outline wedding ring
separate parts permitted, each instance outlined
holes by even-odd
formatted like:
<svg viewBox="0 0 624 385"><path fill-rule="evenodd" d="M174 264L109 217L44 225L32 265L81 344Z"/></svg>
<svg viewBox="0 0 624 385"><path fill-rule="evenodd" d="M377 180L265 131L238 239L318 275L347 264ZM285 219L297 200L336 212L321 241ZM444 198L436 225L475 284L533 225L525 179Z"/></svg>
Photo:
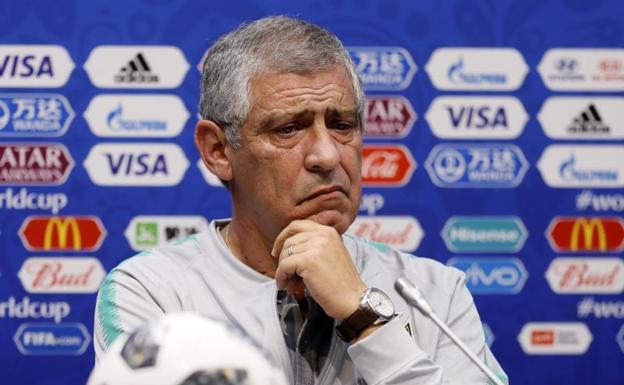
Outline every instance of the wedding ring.
<svg viewBox="0 0 624 385"><path fill-rule="evenodd" d="M293 245L290 245L287 249L287 254L289 257L293 255L294 253L293 249Z"/></svg>

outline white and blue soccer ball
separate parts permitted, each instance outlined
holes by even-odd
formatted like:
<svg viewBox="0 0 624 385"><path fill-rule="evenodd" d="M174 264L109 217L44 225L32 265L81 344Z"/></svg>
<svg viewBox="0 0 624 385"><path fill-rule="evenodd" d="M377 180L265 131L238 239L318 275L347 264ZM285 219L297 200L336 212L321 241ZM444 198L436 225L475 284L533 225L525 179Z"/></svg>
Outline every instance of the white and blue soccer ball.
<svg viewBox="0 0 624 385"><path fill-rule="evenodd" d="M88 385L287 385L283 372L271 363L258 346L240 332L222 323L207 319L193 313L176 313L165 316L158 321L147 324L130 334L118 338L94 368L88 381Z"/></svg>

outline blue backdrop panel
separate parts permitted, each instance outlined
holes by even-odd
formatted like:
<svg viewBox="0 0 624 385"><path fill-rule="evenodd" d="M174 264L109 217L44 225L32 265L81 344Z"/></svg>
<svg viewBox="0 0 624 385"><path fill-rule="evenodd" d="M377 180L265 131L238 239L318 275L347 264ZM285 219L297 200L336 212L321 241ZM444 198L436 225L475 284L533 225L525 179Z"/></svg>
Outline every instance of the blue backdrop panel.
<svg viewBox="0 0 624 385"><path fill-rule="evenodd" d="M2 384L84 384L94 361L92 340L95 293L105 273L139 250L181 238L202 228L207 220L229 216L229 195L200 167L193 141L200 77L197 67L210 43L245 20L284 13L317 23L338 34L350 51L366 83L368 123L363 171L365 184L360 216L351 231L465 270L492 349L514 384L624 384L624 219L624 117L624 3L616 0L434 1L341 0L308 2L164 0L121 1L0 1L0 361Z"/></svg>

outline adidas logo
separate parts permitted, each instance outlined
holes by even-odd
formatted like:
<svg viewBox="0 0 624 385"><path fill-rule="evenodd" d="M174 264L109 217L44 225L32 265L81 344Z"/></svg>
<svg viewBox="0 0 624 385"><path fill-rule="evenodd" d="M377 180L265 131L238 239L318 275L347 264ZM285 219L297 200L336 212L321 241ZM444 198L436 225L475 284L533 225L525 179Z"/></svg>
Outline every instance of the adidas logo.
<svg viewBox="0 0 624 385"><path fill-rule="evenodd" d="M115 82L122 83L155 83L159 81L158 75L153 74L150 67L142 53L138 53L135 57L128 62L119 72L115 77Z"/></svg>
<svg viewBox="0 0 624 385"><path fill-rule="evenodd" d="M592 133L599 133L604 134L610 132L610 127L604 123L598 111L592 102L585 111L582 111L578 117L574 118L572 124L568 127L568 131L575 134Z"/></svg>

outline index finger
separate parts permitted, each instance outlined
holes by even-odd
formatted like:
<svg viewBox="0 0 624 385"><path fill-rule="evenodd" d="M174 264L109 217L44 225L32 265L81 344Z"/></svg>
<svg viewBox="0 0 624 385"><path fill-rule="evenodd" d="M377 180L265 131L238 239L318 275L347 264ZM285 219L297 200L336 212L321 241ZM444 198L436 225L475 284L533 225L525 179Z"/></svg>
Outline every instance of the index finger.
<svg viewBox="0 0 624 385"><path fill-rule="evenodd" d="M309 220L294 220L289 224L279 233L274 242L273 248L271 254L274 258L279 256L286 240L294 235L302 232L311 230L321 225L313 221Z"/></svg>

